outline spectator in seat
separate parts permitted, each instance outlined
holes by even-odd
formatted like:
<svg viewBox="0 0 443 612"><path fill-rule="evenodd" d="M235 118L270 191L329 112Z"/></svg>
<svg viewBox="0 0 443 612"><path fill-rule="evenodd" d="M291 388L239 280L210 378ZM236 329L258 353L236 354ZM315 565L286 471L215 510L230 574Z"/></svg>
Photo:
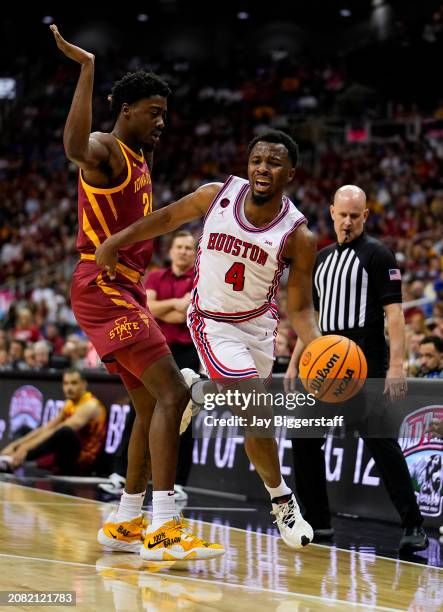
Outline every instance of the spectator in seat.
<svg viewBox="0 0 443 612"><path fill-rule="evenodd" d="M85 357L87 350L87 342L83 342L77 335L71 334L64 345L62 351L62 355L69 358L71 362L71 366L77 368L85 369L88 365L86 361Z"/></svg>
<svg viewBox="0 0 443 612"><path fill-rule="evenodd" d="M2 349L7 350L7 346L8 342L6 331L4 329L0 329L0 349Z"/></svg>
<svg viewBox="0 0 443 612"><path fill-rule="evenodd" d="M25 348L24 353L24 361L26 365L26 369L35 369L36 366L35 355L34 345L30 344Z"/></svg>
<svg viewBox="0 0 443 612"><path fill-rule="evenodd" d="M275 358L273 370L273 373L285 373L288 367L291 355L291 351L289 343L288 332L284 327L279 327L276 338L275 343Z"/></svg>
<svg viewBox="0 0 443 612"><path fill-rule="evenodd" d="M419 353L420 368L416 376L419 378L443 378L443 340L436 336L427 336L420 342Z"/></svg>
<svg viewBox="0 0 443 612"><path fill-rule="evenodd" d="M407 326L406 337L406 367L408 374L414 376L420 366L419 359L419 348L421 340L429 333L427 329L423 313L421 312L415 312L411 317Z"/></svg>
<svg viewBox="0 0 443 612"><path fill-rule="evenodd" d="M34 344L34 363L35 361L34 369L40 370L47 369L51 367L50 362L50 352L48 344L45 340L41 340Z"/></svg>
<svg viewBox="0 0 443 612"><path fill-rule="evenodd" d="M25 342L37 342L40 338L40 334L38 329L34 322L31 310L27 308L21 308L18 312L16 325L12 332L13 338L19 339Z"/></svg>
<svg viewBox="0 0 443 612"><path fill-rule="evenodd" d="M434 326L431 334L439 337L443 339L443 302L437 302L433 308L433 324Z"/></svg>
<svg viewBox="0 0 443 612"><path fill-rule="evenodd" d="M106 411L104 405L91 393L87 391L87 383L81 372L75 369L66 369L63 374L63 390L66 400L63 408L60 413L46 424L39 427L11 443L1 451L0 464L0 471L13 471L27 461L37 461L37 466L50 468L54 472L64 474L90 474L105 444L106 430Z"/></svg>
<svg viewBox="0 0 443 612"><path fill-rule="evenodd" d="M9 346L9 359L13 369L26 369L26 364L24 360L24 351L26 347L25 341L18 339L12 339Z"/></svg>
<svg viewBox="0 0 443 612"><path fill-rule="evenodd" d="M61 354L64 343L64 339L60 334L58 327L53 323L47 323L43 330L43 334L48 342L52 345L52 350L53 354Z"/></svg>
<svg viewBox="0 0 443 612"><path fill-rule="evenodd" d="M9 357L8 352L5 348L0 348L0 371L10 371L12 368Z"/></svg>

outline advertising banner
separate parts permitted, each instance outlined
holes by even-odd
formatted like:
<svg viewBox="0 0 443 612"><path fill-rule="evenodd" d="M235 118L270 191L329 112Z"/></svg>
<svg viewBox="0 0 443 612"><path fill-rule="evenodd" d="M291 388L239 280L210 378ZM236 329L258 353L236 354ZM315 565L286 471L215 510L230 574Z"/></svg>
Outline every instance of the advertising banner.
<svg viewBox="0 0 443 612"><path fill-rule="evenodd" d="M432 419L443 419L443 404L435 400L443 395L443 381L418 381L410 378L408 399L397 411L396 418L399 442L407 462L420 508L427 525L438 526L443 524L443 442L428 432ZM361 437L345 434L336 428L325 439L324 449L331 507L333 511L347 515L398 521L398 517L388 497L372 458L368 453ZM200 437L206 416L224 416L215 410L207 411L202 409L195 419L193 461L189 485L224 492L244 494L253 499L268 499L257 473L247 459L243 448L244 432L238 426L213 428L209 437ZM20 373L0 372L0 450L24 427L33 429L57 415L64 405L60 373ZM108 412L108 426L105 453L111 468L113 455L119 446L130 409L128 397L118 378L103 374L87 374L89 390L105 404ZM274 432L277 439L283 476L292 484L292 438L297 437L292 427L276 426Z"/></svg>

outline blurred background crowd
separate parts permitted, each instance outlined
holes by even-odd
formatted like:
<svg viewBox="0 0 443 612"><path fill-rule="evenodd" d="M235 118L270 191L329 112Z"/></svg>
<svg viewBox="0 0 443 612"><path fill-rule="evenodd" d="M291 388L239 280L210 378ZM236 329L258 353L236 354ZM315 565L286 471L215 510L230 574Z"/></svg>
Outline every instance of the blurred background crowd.
<svg viewBox="0 0 443 612"><path fill-rule="evenodd" d="M268 126L289 131L299 143L302 160L288 194L306 216L321 248L334 241L328 206L337 187L354 182L366 191L370 215L366 229L393 249L402 272L407 334L405 361L410 376L421 373L420 343L429 336L443 339L443 93L437 66L443 50L443 4L425 1L414 8L380 0L323 4L315 0L290 16L277 3L266 11L244 4L244 10L229 9L214 22L212 14L199 13L199 24L188 3L166 0L153 3L153 12L118 14L105 19L98 12L80 20L75 14L45 15L32 7L18 42L5 17L1 33L6 51L0 64L0 370L75 367L102 367L94 350L79 328L70 307L70 279L75 263L77 170L65 157L61 138L79 68L60 56L47 26L54 20L65 37L97 54L93 129L107 131L113 126L106 99L114 81L130 70L145 66L164 76L172 88L167 126L153 161L154 207L162 207L208 181L223 180L230 174L246 175L246 143ZM295 340L285 317L284 283L279 295L282 317L277 343L277 355L284 364ZM165 264L170 237L157 239L152 269ZM187 228L198 238L201 227L197 224ZM323 12L322 26L317 20L318 10ZM441 350L439 368L443 370Z"/></svg>

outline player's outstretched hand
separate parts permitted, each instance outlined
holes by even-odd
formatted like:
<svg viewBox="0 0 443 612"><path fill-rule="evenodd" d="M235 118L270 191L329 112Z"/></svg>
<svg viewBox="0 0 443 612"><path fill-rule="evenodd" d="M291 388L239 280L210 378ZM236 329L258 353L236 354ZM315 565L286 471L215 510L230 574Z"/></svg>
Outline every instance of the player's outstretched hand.
<svg viewBox="0 0 443 612"><path fill-rule="evenodd" d="M287 393L294 392L296 389L296 381L298 374L298 370L295 365L290 363L286 372L284 376L284 382L283 380L284 387L284 391Z"/></svg>
<svg viewBox="0 0 443 612"><path fill-rule="evenodd" d="M105 270L108 274L111 280L115 279L117 262L118 262L118 253L113 245L111 237L106 239L104 243L97 248L95 253L96 261L97 266Z"/></svg>
<svg viewBox="0 0 443 612"><path fill-rule="evenodd" d="M94 55L66 41L61 35L56 25L52 24L50 27L56 41L58 48L63 52L65 56L83 65L94 61Z"/></svg>

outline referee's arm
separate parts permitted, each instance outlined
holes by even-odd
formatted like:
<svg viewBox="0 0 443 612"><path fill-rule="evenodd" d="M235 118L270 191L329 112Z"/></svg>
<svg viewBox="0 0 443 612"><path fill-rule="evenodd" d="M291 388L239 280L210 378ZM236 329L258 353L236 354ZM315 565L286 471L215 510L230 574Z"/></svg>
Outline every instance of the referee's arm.
<svg viewBox="0 0 443 612"><path fill-rule="evenodd" d="M389 350L390 354L389 367L386 377L384 392L393 401L401 400L405 397L407 390L407 383L403 364L405 352L405 321L401 303L401 278L394 255L388 248L384 247L375 251L372 261L371 269L378 298L383 306L386 318L386 323L389 340Z"/></svg>
<svg viewBox="0 0 443 612"><path fill-rule="evenodd" d="M397 303L393 303L384 306L384 309L386 317L387 331L389 339L389 350L390 354L389 367L386 377L385 383L384 392L393 401L398 401L405 397L407 390L407 383L403 363L405 352L405 322L401 304Z"/></svg>

